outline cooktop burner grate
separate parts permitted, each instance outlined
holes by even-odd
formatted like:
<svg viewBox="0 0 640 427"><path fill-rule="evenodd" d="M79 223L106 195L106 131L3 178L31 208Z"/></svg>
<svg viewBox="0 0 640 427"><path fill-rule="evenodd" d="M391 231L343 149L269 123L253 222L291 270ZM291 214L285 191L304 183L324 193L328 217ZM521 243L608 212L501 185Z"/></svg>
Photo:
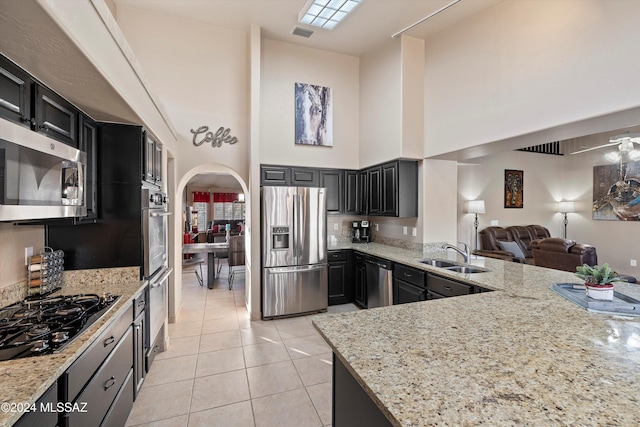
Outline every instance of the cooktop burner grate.
<svg viewBox="0 0 640 427"><path fill-rule="evenodd" d="M0 361L54 353L60 351L69 344L110 309L120 296L105 294L101 296L94 294L79 294L76 295L51 296L39 299L29 299L5 307L0 309Z"/></svg>

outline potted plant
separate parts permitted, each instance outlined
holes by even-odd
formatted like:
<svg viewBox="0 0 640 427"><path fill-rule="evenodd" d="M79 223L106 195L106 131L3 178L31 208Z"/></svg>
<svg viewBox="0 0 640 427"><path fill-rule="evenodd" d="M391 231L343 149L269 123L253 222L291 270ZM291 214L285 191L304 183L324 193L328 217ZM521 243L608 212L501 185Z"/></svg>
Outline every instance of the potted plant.
<svg viewBox="0 0 640 427"><path fill-rule="evenodd" d="M613 271L607 262L600 267L596 266L590 266L586 264L576 267L576 276L577 276L585 280L586 293L588 297L599 300L612 301L613 299L613 282L620 281L624 281L624 279L620 278L617 273Z"/></svg>

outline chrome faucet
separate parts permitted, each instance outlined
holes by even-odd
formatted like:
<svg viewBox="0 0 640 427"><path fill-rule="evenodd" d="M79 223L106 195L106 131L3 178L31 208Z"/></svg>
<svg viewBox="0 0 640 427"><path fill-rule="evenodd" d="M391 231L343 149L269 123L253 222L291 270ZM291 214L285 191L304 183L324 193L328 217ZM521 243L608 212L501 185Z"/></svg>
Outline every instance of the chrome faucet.
<svg viewBox="0 0 640 427"><path fill-rule="evenodd" d="M452 249L462 255L465 263L468 263L470 258L469 246L466 243L462 242L457 242L463 245L464 249L465 250L462 250L456 246L448 243L443 244L441 248L445 250L450 249Z"/></svg>

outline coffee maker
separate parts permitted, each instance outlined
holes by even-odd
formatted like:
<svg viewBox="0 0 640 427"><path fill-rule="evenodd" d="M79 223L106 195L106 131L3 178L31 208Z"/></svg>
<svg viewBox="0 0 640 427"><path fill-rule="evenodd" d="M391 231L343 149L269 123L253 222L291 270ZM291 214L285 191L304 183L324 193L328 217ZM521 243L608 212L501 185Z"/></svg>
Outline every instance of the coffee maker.
<svg viewBox="0 0 640 427"><path fill-rule="evenodd" d="M369 221L353 221L352 224L353 231L353 235L352 242L355 243L369 243L370 239Z"/></svg>

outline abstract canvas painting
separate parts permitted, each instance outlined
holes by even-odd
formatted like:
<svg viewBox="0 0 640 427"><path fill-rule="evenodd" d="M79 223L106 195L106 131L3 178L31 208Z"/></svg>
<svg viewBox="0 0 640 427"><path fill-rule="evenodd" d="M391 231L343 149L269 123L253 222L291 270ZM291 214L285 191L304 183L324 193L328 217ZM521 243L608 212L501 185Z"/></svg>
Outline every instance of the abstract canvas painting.
<svg viewBox="0 0 640 427"><path fill-rule="evenodd" d="M523 208L523 171L519 170L505 170L505 179L504 202L504 208Z"/></svg>
<svg viewBox="0 0 640 427"><path fill-rule="evenodd" d="M332 102L332 92L331 88L303 83L295 83L295 144L326 146L333 146Z"/></svg>

